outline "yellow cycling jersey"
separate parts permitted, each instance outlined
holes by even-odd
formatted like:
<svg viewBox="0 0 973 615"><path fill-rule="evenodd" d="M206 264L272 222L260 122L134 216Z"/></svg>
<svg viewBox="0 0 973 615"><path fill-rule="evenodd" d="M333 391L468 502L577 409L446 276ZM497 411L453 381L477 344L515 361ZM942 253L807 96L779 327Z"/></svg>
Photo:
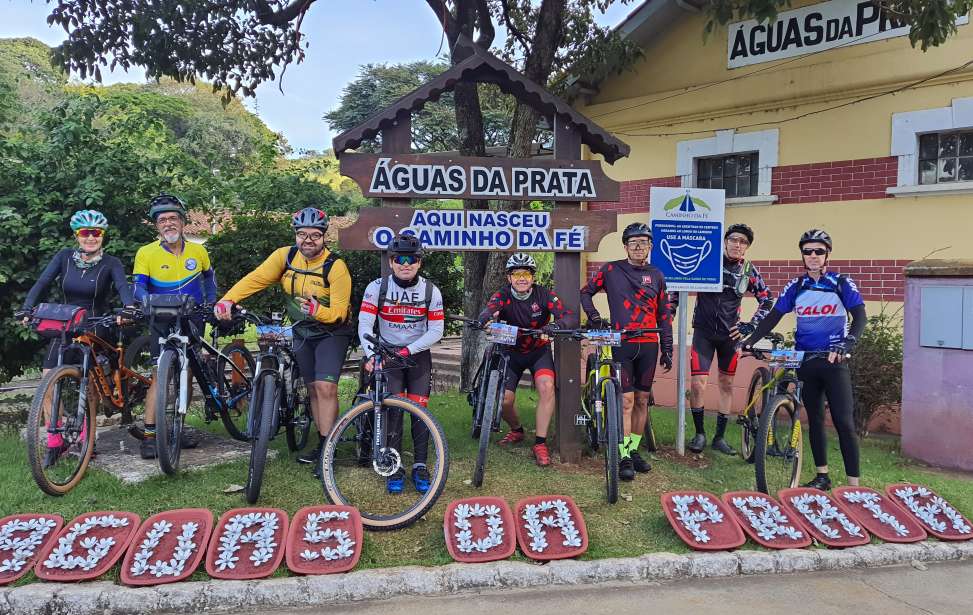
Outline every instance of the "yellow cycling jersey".
<svg viewBox="0 0 973 615"><path fill-rule="evenodd" d="M288 311L292 318L300 318L300 311L295 298L315 298L321 304L314 316L317 321L326 324L341 324L349 318L352 281L347 265L340 259L335 260L328 274L327 282L321 278L322 265L331 253L326 248L318 257L308 260L297 250L293 256L290 270L287 266L287 258L291 248L283 247L276 250L259 266L236 283L222 298L237 303L279 281L288 299Z"/></svg>
<svg viewBox="0 0 973 615"><path fill-rule="evenodd" d="M147 294L184 294L192 296L198 302L214 302L216 298L215 274L206 249L201 245L185 240L182 252L177 255L168 250L160 240L141 247L136 253L133 273L136 299L143 302Z"/></svg>

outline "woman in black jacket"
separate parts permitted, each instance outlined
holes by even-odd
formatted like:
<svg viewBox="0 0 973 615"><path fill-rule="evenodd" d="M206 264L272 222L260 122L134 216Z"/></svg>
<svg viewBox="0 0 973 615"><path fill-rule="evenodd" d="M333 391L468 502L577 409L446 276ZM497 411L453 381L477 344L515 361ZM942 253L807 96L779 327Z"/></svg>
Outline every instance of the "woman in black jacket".
<svg viewBox="0 0 973 615"><path fill-rule="evenodd" d="M108 222L104 215L94 210L85 210L75 213L69 222L78 242L78 248L66 248L58 252L44 270L27 295L23 307L25 311L31 310L54 282L58 280L62 291L64 303L84 308L90 317L104 315L108 312L112 288L120 297L123 305L128 306L134 303L132 292L125 278L125 271L120 260L104 253L103 245ZM57 365L61 339L56 338L51 342L43 362L44 373Z"/></svg>

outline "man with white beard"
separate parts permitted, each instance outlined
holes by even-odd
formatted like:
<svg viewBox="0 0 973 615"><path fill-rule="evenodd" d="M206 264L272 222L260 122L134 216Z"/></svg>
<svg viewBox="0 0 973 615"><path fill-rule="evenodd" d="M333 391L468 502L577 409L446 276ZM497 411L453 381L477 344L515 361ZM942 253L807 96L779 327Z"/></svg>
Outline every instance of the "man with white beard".
<svg viewBox="0 0 973 615"><path fill-rule="evenodd" d="M183 234L187 219L187 213L184 203L176 196L163 193L150 201L149 216L153 221L161 239L141 247L136 254L134 266L134 297L144 305L148 296L154 294L179 294L191 296L196 303L215 303L217 291L214 271L210 263L208 253L202 245L186 241ZM146 396L145 420L145 437L141 444L140 454L143 459L156 458L155 425L155 373L153 373L153 383ZM167 331L151 331L152 358L158 358L159 352L158 338ZM193 446L190 442L183 440L183 447Z"/></svg>

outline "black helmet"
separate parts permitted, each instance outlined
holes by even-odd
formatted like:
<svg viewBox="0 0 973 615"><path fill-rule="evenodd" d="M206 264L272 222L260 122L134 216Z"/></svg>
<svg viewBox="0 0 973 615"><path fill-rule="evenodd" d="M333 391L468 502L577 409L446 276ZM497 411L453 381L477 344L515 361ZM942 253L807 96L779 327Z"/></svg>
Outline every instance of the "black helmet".
<svg viewBox="0 0 973 615"><path fill-rule="evenodd" d="M294 230L301 228L315 228L323 231L327 231L329 223L327 215L324 211L311 207L306 207L293 214L292 219L292 226Z"/></svg>
<svg viewBox="0 0 973 615"><path fill-rule="evenodd" d="M388 251L391 255L410 255L422 256L422 244L418 237L412 234L408 234L400 233L393 238L389 244Z"/></svg>
<svg viewBox="0 0 973 615"><path fill-rule="evenodd" d="M628 225L624 230L622 236L622 242L627 243L629 239L633 237L644 236L652 240L652 233L648 224L636 222Z"/></svg>
<svg viewBox="0 0 973 615"><path fill-rule="evenodd" d="M799 241L799 248L803 248L805 244L814 242L819 243L824 243L829 252L833 249L832 240L828 233L819 229L811 229L803 233Z"/></svg>
<svg viewBox="0 0 973 615"><path fill-rule="evenodd" d="M507 273L516 269L525 269L531 271L532 273L536 273L537 267L535 260L531 255L519 252L511 255L508 259L506 263L505 269Z"/></svg>
<svg viewBox="0 0 973 615"><path fill-rule="evenodd" d="M725 240L731 233L738 233L744 235L747 239L749 244L753 245L754 239L754 233L751 227L742 223L738 223L728 226L725 232L724 237Z"/></svg>
<svg viewBox="0 0 973 615"><path fill-rule="evenodd" d="M187 212L184 202L176 196L162 192L151 200L149 206L149 217L154 222L160 214L170 212L178 213L184 221L187 219Z"/></svg>

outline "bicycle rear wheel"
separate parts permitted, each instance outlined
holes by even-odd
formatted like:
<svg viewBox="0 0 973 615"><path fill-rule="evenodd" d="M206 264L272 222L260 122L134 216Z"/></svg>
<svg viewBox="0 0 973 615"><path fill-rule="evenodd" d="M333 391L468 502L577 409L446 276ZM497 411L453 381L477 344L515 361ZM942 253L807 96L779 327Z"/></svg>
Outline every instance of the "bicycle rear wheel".
<svg viewBox="0 0 973 615"><path fill-rule="evenodd" d="M803 435L800 420L792 398L786 395L777 395L771 399L761 414L755 450L756 490L775 496L781 489L796 487L799 480L803 455Z"/></svg>
<svg viewBox="0 0 973 615"><path fill-rule="evenodd" d="M252 436L246 432L255 362L251 353L242 342L232 342L223 347L221 355L217 357L217 367L216 380L220 395L224 401L233 400L232 405L222 404L220 411L220 417L228 433L236 440L247 441ZM231 364L239 369L243 374L234 369Z"/></svg>
<svg viewBox="0 0 973 615"><path fill-rule="evenodd" d="M616 503L618 498L618 487L620 454L619 445L621 438L621 410L615 382L607 379L604 383L604 402L606 439L605 462L605 468L607 501L612 504Z"/></svg>
<svg viewBox="0 0 973 615"><path fill-rule="evenodd" d="M427 410L402 397L388 397L383 402L383 412L398 411L403 412L402 433L388 433L388 448L373 453L371 442L371 427L374 423L374 408L371 400L360 403L341 416L331 431L322 455L322 481L326 497L333 503L358 507L365 529L381 531L393 530L411 525L433 506L445 487L449 464L448 447L441 425ZM387 493L386 479L400 469L409 471L415 458L414 451L404 450L409 446L404 443L401 450L392 447L397 438L406 443L413 418L429 431L429 445L426 463L430 478L430 488L424 495L409 489L395 495ZM367 466L360 465L360 456L364 452L368 453Z"/></svg>
<svg viewBox="0 0 973 615"><path fill-rule="evenodd" d="M482 486L485 471L486 461L494 417L502 400L501 374L496 368L488 372L488 379L482 409L482 413L479 418L480 427L478 451L472 478L472 486L477 487Z"/></svg>
<svg viewBox="0 0 973 615"><path fill-rule="evenodd" d="M746 398L748 406L741 417L741 440L740 455L746 462L753 463L755 459L755 446L759 424L759 418L762 412L764 404L770 396L763 389L772 377L768 368L760 367L753 373Z"/></svg>
<svg viewBox="0 0 973 615"><path fill-rule="evenodd" d="M181 452L181 439L183 427L184 415L179 412L181 360L178 351L166 348L161 355L158 363L155 407L157 455L161 470L168 475L174 474L178 471ZM191 380L187 385L191 387Z"/></svg>
<svg viewBox="0 0 973 615"><path fill-rule="evenodd" d="M97 399L94 387L89 386L83 417L80 421L77 415L81 394L81 368L75 365L63 365L52 369L46 374L37 388L29 411L26 431L28 460L33 478L43 492L55 496L62 496L77 485L84 475L94 449ZM48 429L55 396L59 399L56 423L60 430L57 434L49 434Z"/></svg>
<svg viewBox="0 0 973 615"><path fill-rule="evenodd" d="M286 411L287 419L285 425L287 444L290 451L299 451L304 449L308 440L312 419L309 394L304 380L296 364L291 367L291 383L292 389L289 401L291 407Z"/></svg>
<svg viewBox="0 0 973 615"><path fill-rule="evenodd" d="M252 412L256 413L250 425L255 429L255 434L251 441L251 451L248 469L248 475L244 491L246 501L250 504L254 504L259 497L269 444L273 435L273 428L274 418L279 410L281 399L281 394L276 373L268 370L262 370L256 385L257 393L251 406Z"/></svg>

